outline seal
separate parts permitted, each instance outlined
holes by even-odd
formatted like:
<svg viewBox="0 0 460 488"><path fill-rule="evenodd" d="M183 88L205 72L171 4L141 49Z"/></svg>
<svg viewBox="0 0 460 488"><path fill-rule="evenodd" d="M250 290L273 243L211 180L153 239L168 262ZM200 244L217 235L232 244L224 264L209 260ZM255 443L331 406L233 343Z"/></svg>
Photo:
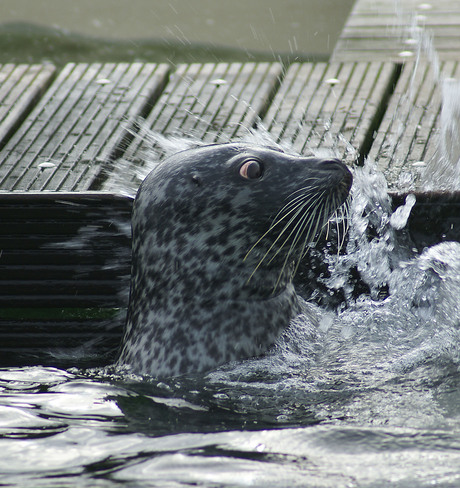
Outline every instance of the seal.
<svg viewBox="0 0 460 488"><path fill-rule="evenodd" d="M132 219L132 273L129 305L124 337L117 365L128 365L137 373L163 377L207 371L232 360L259 356L265 354L300 311L300 301L292 283L293 275L309 244L348 197L352 181L351 173L340 160L299 157L273 149L238 143L227 143L200 147L180 152L162 161L145 179L139 189L134 203Z"/></svg>

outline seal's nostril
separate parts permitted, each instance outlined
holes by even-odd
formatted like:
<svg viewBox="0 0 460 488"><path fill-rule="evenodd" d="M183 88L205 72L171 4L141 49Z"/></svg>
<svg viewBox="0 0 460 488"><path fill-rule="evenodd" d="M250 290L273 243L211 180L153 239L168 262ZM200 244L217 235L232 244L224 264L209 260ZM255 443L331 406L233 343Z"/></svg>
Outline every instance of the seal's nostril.
<svg viewBox="0 0 460 488"><path fill-rule="evenodd" d="M327 171L330 179L329 181L336 181L336 183L342 185L346 188L347 192L350 190L353 180L352 174L346 165L340 160L335 158L319 160L319 166L322 171Z"/></svg>

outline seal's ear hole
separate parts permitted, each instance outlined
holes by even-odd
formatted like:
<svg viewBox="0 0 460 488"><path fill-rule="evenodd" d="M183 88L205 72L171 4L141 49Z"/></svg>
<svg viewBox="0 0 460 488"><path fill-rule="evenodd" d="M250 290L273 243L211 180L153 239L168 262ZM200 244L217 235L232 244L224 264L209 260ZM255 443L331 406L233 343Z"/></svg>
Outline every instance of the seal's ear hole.
<svg viewBox="0 0 460 488"><path fill-rule="evenodd" d="M192 181L196 186L200 186L202 185L202 181L200 177L197 175L192 175Z"/></svg>
<svg viewBox="0 0 460 488"><path fill-rule="evenodd" d="M239 174L244 178L249 180L258 179L263 175L263 166L259 161L252 159L245 161L241 166L239 170Z"/></svg>

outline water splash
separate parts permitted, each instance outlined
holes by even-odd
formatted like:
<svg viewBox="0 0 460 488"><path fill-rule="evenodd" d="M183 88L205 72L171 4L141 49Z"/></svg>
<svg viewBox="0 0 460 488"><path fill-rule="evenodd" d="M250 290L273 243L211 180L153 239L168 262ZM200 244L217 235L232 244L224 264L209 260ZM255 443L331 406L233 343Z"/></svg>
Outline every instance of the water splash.
<svg viewBox="0 0 460 488"><path fill-rule="evenodd" d="M428 190L455 191L460 190L460 80L450 78L446 78L441 81L442 91L442 107L440 119L440 129L438 145L438 149L434 158L428 164L422 182L423 187Z"/></svg>
<svg viewBox="0 0 460 488"><path fill-rule="evenodd" d="M437 147L435 154L426 161L420 161L413 163L414 169L420 172L420 180L416 183L417 175L411 175L408 181L404 182L407 188L413 188L415 184L424 190L447 191L456 191L460 189L460 80L451 78L442 71L442 65L435 47L433 35L424 25L426 18L423 12L431 9L431 5L422 3L417 6L418 11L404 11L398 1L395 3L396 19L395 29L400 32L405 44L415 51L406 52L411 53L414 57L411 82L407 94L402 97L402 101L398 111L409 113L414 104L414 100L418 87L416 82L418 71L423 68L423 62L426 60L430 69L435 91L440 91L441 101L441 115L439 119L439 131L434 133L434 143ZM393 142L395 147L406 128L400 123L400 129ZM400 117L396 113L394 119L396 124Z"/></svg>

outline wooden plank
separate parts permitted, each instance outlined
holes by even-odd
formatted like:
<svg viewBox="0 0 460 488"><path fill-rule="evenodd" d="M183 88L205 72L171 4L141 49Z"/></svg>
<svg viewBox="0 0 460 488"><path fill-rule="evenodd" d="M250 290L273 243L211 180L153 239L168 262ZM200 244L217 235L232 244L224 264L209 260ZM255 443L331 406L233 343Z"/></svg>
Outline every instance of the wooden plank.
<svg viewBox="0 0 460 488"><path fill-rule="evenodd" d="M419 187L421 174L426 165L436 160L440 133L440 118L442 106L442 84L436 76L431 63L409 63L404 66L402 74L396 86L368 157L377 163L379 169L384 172L388 180L390 189L401 190L411 190ZM440 81L444 78L460 78L460 63L451 61L445 61L440 64Z"/></svg>
<svg viewBox="0 0 460 488"><path fill-rule="evenodd" d="M147 127L163 134L186 135L210 142L226 141L240 134L242 130L252 126L256 120L266 109L271 95L277 87L283 69L279 63L219 63L217 64L201 64L179 65L171 80L156 105L146 120Z"/></svg>
<svg viewBox="0 0 460 488"><path fill-rule="evenodd" d="M322 152L329 152L349 162L355 161L360 153L364 157L371 144L373 132L380 122L381 113L398 74L398 68L390 63L373 63L369 63L295 64L290 67L276 96L264 120L265 125L277 142L283 141L292 145L295 150L303 154Z"/></svg>
<svg viewBox="0 0 460 488"><path fill-rule="evenodd" d="M146 114L153 104L166 81L169 70L167 65L134 63L80 64L69 63L62 71L30 115L0 153L0 190L26 190L81 191L91 188L107 159L115 156L127 134L127 127L136 117Z"/></svg>
<svg viewBox="0 0 460 488"><path fill-rule="evenodd" d="M278 85L282 72L282 66L277 63L221 63L215 64L179 64L157 103L142 125L141 134L152 131L166 135L194 138L211 143L218 142L226 142L240 135L255 124L259 117L263 116ZM150 140L142 136L135 138L123 156L125 160L133 162L134 167L142 167L145 157L156 157ZM120 175L126 181L126 168L120 171L124 174L117 175L117 168L115 165L114 172L103 188L109 190Z"/></svg>
<svg viewBox="0 0 460 488"><path fill-rule="evenodd" d="M0 308L11 307L31 308L31 306L45 308L98 306L103 307L120 306L119 290L128 288L130 264L130 240L129 225L131 210L131 200L123 197L97 193L28 192L24 193L0 193L0 301Z"/></svg>
<svg viewBox="0 0 460 488"><path fill-rule="evenodd" d="M0 148L4 147L9 138L30 111L40 97L48 87L53 77L55 70L54 65L20 65L6 64L0 66Z"/></svg>
<svg viewBox="0 0 460 488"><path fill-rule="evenodd" d="M460 2L449 0L439 0L430 3L417 0L400 0L396 2L384 0L357 0L337 43L332 57L333 61L373 60L396 61L408 55L408 51L415 54L420 43L420 35L424 30L434 38L434 47L442 60L456 60L460 51Z"/></svg>

